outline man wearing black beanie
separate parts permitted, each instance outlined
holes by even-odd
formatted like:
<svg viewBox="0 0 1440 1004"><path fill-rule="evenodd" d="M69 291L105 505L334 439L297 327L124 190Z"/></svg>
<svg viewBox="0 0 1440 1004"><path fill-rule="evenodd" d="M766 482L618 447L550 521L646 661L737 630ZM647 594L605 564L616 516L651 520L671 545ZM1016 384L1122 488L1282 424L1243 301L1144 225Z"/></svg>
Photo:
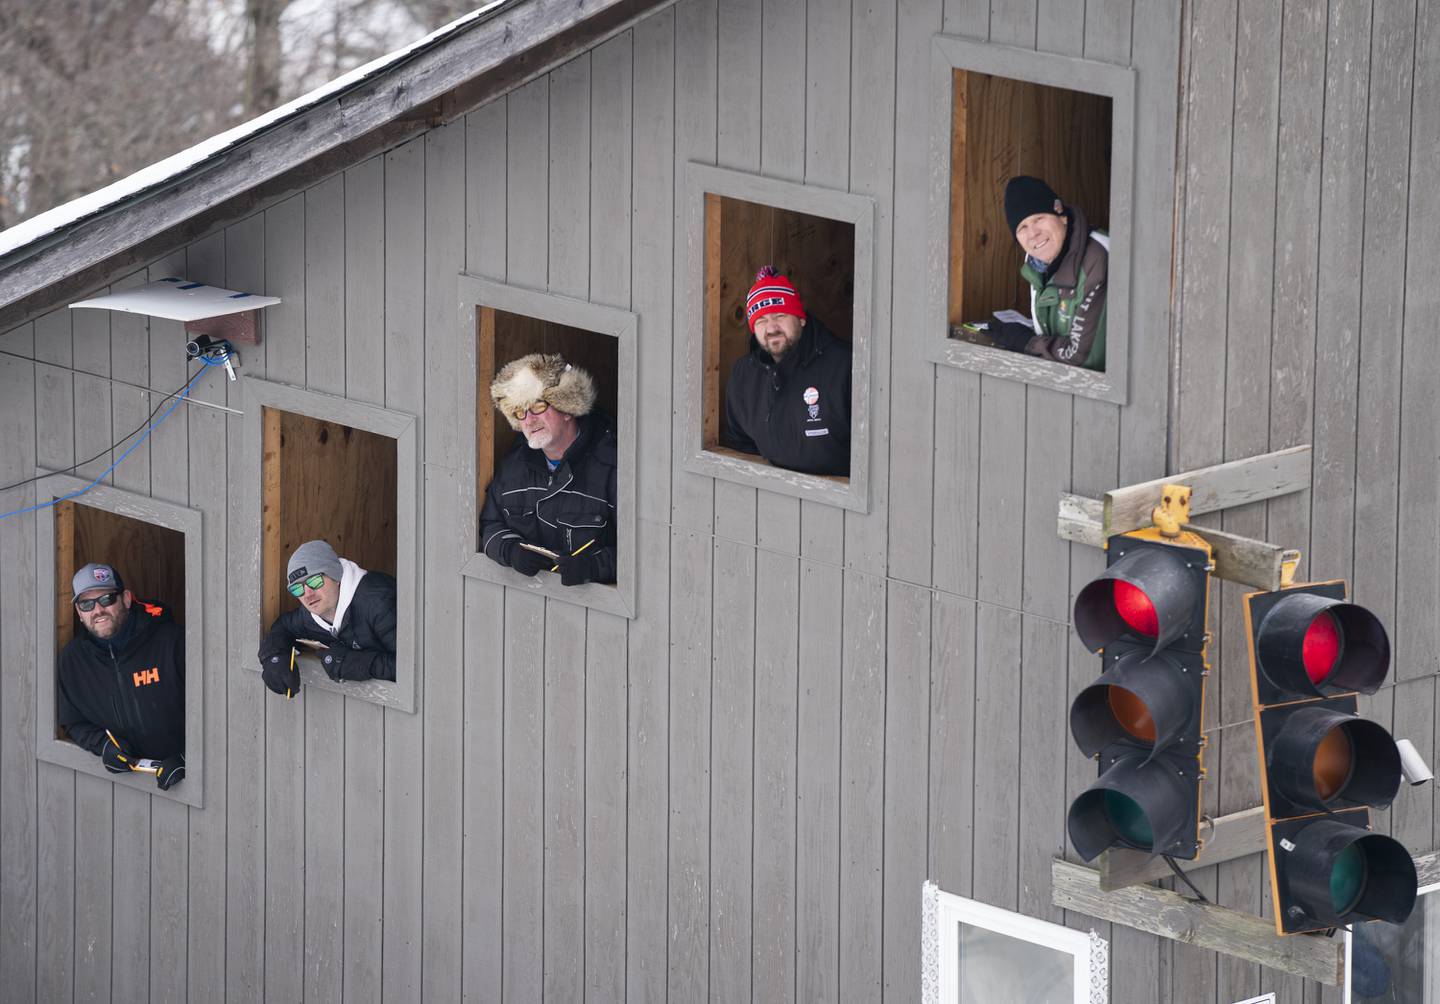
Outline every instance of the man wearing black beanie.
<svg viewBox="0 0 1440 1004"><path fill-rule="evenodd" d="M1005 188L1004 199L1007 222L1026 256L1020 272L1031 288L1031 311L1033 331L1003 329L996 337L1003 347L1069 364L1103 371L1105 367L1105 316L1109 237L1101 231L1090 229L1079 207L1065 205L1045 181L1025 175L1012 177Z"/></svg>

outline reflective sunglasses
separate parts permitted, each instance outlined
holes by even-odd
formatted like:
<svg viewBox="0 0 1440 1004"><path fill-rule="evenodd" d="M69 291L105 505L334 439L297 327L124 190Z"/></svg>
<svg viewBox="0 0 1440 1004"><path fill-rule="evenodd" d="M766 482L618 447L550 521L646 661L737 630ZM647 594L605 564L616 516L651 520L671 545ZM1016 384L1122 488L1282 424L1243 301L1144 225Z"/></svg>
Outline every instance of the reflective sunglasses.
<svg viewBox="0 0 1440 1004"><path fill-rule="evenodd" d="M319 590L324 584L325 576L318 573L307 578L301 582L296 582L288 585L288 589L292 596L298 598L302 596L307 585L312 590Z"/></svg>
<svg viewBox="0 0 1440 1004"><path fill-rule="evenodd" d="M116 592L110 592L94 598L75 600L75 606L79 611L88 613L94 609L97 603L103 608L109 608L115 603L120 594Z"/></svg>
<svg viewBox="0 0 1440 1004"><path fill-rule="evenodd" d="M550 408L550 404L542 399L530 404L528 408L518 408L514 410L513 415L516 421L523 421L527 413L535 415L539 415L545 412Z"/></svg>

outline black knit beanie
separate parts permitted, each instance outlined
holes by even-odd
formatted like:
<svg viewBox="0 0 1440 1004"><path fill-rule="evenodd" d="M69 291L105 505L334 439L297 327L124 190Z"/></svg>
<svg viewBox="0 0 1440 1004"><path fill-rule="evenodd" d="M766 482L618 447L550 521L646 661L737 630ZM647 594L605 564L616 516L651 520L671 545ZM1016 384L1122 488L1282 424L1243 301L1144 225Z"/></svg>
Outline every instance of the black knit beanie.
<svg viewBox="0 0 1440 1004"><path fill-rule="evenodd" d="M1060 199L1046 182L1034 177L1021 175L1011 178L1005 189L1004 200L1006 217L1012 237L1023 219L1038 213L1056 213L1055 205Z"/></svg>

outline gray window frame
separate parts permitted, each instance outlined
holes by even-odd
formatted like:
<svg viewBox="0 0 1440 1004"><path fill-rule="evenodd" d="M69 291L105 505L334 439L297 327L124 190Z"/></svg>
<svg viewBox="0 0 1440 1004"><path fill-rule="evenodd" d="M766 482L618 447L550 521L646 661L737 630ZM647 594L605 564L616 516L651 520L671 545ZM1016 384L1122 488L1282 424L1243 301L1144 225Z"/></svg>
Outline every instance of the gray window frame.
<svg viewBox="0 0 1440 1004"><path fill-rule="evenodd" d="M931 162L938 180L931 190L929 276L931 326L941 334L929 357L934 362L1122 405L1127 401L1130 326L1134 177L1135 72L1129 67L940 35L932 37L931 101L933 113ZM1103 373L1005 350L948 338L947 297L949 278L949 243L952 105L951 74L956 70L972 71L1059 88L1106 96L1112 100L1112 155L1110 185L1110 238L1107 300L1106 369ZM1168 280L1169 268L1165 262L1163 275Z"/></svg>
<svg viewBox="0 0 1440 1004"><path fill-rule="evenodd" d="M236 664L258 674L260 670L256 649L262 633L270 627L259 623L263 614L262 565L262 491L263 409L268 407L343 425L395 439L397 468L396 505L396 680L333 681L325 674L317 656L303 650L299 656L302 686L331 692L412 713L419 709L423 658L423 585L419 572L420 466L418 460L419 420L415 415L247 375L241 381L243 400L243 454L237 479L242 486L237 532L231 554L254 572L244 578L236 606L241 629L233 631L236 643L231 655ZM260 625L256 635L243 628L245 624Z"/></svg>
<svg viewBox="0 0 1440 1004"><path fill-rule="evenodd" d="M871 382L874 351L875 241L876 204L872 198L813 185L781 180L689 161L685 166L683 206L686 253L680 308L683 330L676 333L676 344L688 362L680 394L682 440L678 446L684 468L694 473L863 513L869 512L869 477L872 448ZM705 450L703 438L703 411L705 240L705 197L708 193L849 223L855 227L855 277L852 335L851 468L848 481L776 468L759 459L747 460Z"/></svg>
<svg viewBox="0 0 1440 1004"><path fill-rule="evenodd" d="M179 532L184 536L185 590L185 695L186 773L182 781L170 790L159 790L152 775L136 773L115 774L105 770L100 758L72 742L54 737L58 714L57 699L56 600L58 585L55 574L55 508L49 505L37 511L37 595L38 623L35 710L37 759L197 808L204 807L204 686L203 517L200 511L102 484L89 489L74 502ZM83 490L89 481L58 474L46 478L41 497L56 498Z"/></svg>
<svg viewBox="0 0 1440 1004"><path fill-rule="evenodd" d="M464 489L463 519L477 547L460 568L464 576L534 593L627 618L636 616L636 429L638 316L633 312L461 272L458 278L459 308L457 320L460 355L459 372L462 385L462 482ZM566 587L554 575L525 576L493 560L479 550L479 522L484 490L477 486L476 456L480 408L493 408L487 392L477 387L479 360L476 348L478 311L482 306L588 331L617 340L617 493L615 523L617 534L617 582L613 584L588 583Z"/></svg>

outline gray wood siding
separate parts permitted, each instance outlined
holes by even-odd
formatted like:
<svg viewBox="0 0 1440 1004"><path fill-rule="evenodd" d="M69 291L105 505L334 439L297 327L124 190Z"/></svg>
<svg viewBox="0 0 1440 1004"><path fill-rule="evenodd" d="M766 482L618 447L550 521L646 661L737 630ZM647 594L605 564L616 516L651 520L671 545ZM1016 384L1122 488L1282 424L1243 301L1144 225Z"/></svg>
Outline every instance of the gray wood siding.
<svg viewBox="0 0 1440 1004"><path fill-rule="evenodd" d="M227 659L253 642L245 619L206 618L205 809L195 810L34 760L35 598L35 517L0 519L0 782L0 983L13 1000L916 1000L922 882L1110 938L1112 1000L1224 1003L1275 989L1283 1002L1336 1000L1332 990L1051 906L1050 859L1068 852L1064 809L1095 774L1068 738L1068 701L1098 670L1067 624L1073 593L1103 566L1101 553L1055 536L1055 499L1313 441L1314 489L1201 521L1305 549L1302 577L1345 576L1392 630L1396 681L1368 701L1368 712L1433 758L1440 590L1440 368L1430 344L1440 291L1409 243L1440 226L1440 14L1416 0L1152 3L1129 0L879 1L686 0L470 114L306 188L112 283L118 289L171 273L282 297L246 372L421 416L423 669L416 714L312 689L287 705ZM1129 400L1125 408L932 363L926 308L931 38L937 31L1135 67L1137 162L1175 168L1135 171L1133 259L1177 261L1175 286L1133 286ZM676 462L684 356L682 172L691 160L849 191L877 202L870 512L863 514L692 474ZM633 621L464 576L477 506L463 483L454 315L460 271L634 311L638 321L638 582ZM179 324L61 306L0 338L0 455L0 484L94 454L184 380ZM113 484L201 511L207 607L219 612L248 592L230 556L239 496L226 479L244 453L239 391L218 373L205 376L185 405L112 475ZM1238 586L1215 592L1209 812L1229 812L1258 802ZM1262 858L1199 870L1196 884L1222 905L1269 910ZM1429 788L1407 789L1380 823L1418 853L1434 848L1436 804Z"/></svg>

